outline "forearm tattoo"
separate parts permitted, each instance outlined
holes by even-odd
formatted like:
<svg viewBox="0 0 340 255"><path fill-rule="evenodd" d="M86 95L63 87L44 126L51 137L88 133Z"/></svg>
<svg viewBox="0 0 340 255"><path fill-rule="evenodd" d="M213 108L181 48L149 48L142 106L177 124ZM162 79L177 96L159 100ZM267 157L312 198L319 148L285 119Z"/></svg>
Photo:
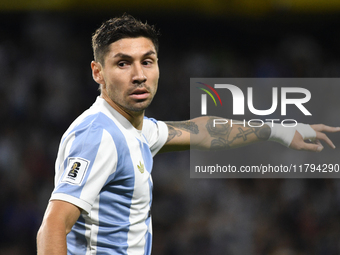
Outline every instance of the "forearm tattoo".
<svg viewBox="0 0 340 255"><path fill-rule="evenodd" d="M166 142L168 142L177 136L178 136L178 137L182 135L182 132L180 130L176 130L176 129L169 125L168 126L168 137Z"/></svg>
<svg viewBox="0 0 340 255"><path fill-rule="evenodd" d="M254 135L259 140L267 140L269 137L271 131L269 126L265 125L261 127L252 127L248 126L244 127L235 125L231 127L230 123L217 125L214 126L214 121L215 117L210 117L206 122L205 127L207 132L202 132L202 137L207 135L212 138L210 144L210 149L214 150L223 149L227 149L233 147L241 146L243 142L249 142L249 136ZM200 132L198 125L192 121L183 121L179 122L166 122L168 129L168 136L167 143L176 137L181 137L184 131L188 132L192 134L198 135ZM237 132L233 131L234 129L237 129Z"/></svg>
<svg viewBox="0 0 340 255"><path fill-rule="evenodd" d="M182 134L182 130L186 131L192 134L198 134L199 132L198 125L191 121L182 121L180 122L166 122L169 131L168 136L167 142L168 142L177 136L178 137L180 137Z"/></svg>
<svg viewBox="0 0 340 255"><path fill-rule="evenodd" d="M212 117L207 120L206 128L209 134L212 138L210 149L216 150L219 149L227 149L234 145L236 140L241 139L245 142L248 141L248 136L253 134L260 140L268 140L270 133L270 128L266 124L261 127L237 127L238 133L231 135L232 128L229 123L221 125L214 125L214 117ZM236 128L236 126L233 127Z"/></svg>

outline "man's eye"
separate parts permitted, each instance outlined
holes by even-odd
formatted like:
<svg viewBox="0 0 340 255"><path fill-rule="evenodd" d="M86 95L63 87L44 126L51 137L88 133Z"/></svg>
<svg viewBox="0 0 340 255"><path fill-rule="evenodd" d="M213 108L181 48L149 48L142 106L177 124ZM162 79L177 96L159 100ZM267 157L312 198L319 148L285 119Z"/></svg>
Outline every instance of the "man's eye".
<svg viewBox="0 0 340 255"><path fill-rule="evenodd" d="M145 60L145 62L144 60L142 64L145 65L151 65L152 63L153 62L149 60Z"/></svg>
<svg viewBox="0 0 340 255"><path fill-rule="evenodd" d="M128 64L125 62L119 62L118 65L120 67L124 67Z"/></svg>

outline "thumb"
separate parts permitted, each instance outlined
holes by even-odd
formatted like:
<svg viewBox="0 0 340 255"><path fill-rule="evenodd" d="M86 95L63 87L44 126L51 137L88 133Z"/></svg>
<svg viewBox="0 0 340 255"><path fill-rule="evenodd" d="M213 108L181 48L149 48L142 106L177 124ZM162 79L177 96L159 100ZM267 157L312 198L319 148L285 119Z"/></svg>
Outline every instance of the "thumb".
<svg viewBox="0 0 340 255"><path fill-rule="evenodd" d="M321 152L324 148L320 142L318 141L315 143L309 143L303 142L303 143L300 147L299 149L305 151Z"/></svg>

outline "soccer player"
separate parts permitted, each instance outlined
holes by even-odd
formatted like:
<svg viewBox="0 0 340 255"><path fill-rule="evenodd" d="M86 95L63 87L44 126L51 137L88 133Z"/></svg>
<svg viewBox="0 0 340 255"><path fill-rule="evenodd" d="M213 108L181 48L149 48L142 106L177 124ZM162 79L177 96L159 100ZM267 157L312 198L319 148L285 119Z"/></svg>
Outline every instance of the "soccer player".
<svg viewBox="0 0 340 255"><path fill-rule="evenodd" d="M91 64L93 79L100 85L100 95L91 107L78 117L66 131L61 140L55 166L55 186L45 213L43 221L37 236L38 255L67 254L125 254L138 255L151 253L152 233L150 210L152 199L152 185L151 173L154 155L160 151L189 150L191 137L191 146L198 149L218 149L238 147L261 141L272 140L278 141L294 149L301 150L322 151L320 140L335 148L332 142L323 132L336 132L340 129L323 125L300 125L289 134L281 131L278 127L267 125L260 127L227 126L228 134L207 124L212 121L210 117L203 117L181 122L164 122L145 117L144 112L151 102L156 93L159 78L157 33L154 27L143 23L128 15L105 21L92 37L94 60ZM241 131L247 131L247 137L237 138ZM303 139L315 139L314 143L305 143Z"/></svg>

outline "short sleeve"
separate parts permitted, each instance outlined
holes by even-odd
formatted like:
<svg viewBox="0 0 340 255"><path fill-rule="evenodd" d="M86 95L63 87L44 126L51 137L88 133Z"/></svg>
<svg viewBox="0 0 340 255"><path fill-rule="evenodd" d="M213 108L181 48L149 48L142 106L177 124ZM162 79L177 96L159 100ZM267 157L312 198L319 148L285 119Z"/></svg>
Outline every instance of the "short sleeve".
<svg viewBox="0 0 340 255"><path fill-rule="evenodd" d="M60 146L57 160L61 164L56 166L56 170L55 187L50 200L62 200L73 204L79 207L89 213L100 191L110 176L115 173L117 166L117 152L115 144L109 132L95 124L91 124L74 132L70 133L61 146Z"/></svg>
<svg viewBox="0 0 340 255"><path fill-rule="evenodd" d="M166 124L162 121L158 121L152 118L149 118L145 117L144 120L143 127L143 131L142 129L143 134L146 138L149 144L152 155L153 156L155 156L159 150L163 147L167 140L168 136L168 128Z"/></svg>

